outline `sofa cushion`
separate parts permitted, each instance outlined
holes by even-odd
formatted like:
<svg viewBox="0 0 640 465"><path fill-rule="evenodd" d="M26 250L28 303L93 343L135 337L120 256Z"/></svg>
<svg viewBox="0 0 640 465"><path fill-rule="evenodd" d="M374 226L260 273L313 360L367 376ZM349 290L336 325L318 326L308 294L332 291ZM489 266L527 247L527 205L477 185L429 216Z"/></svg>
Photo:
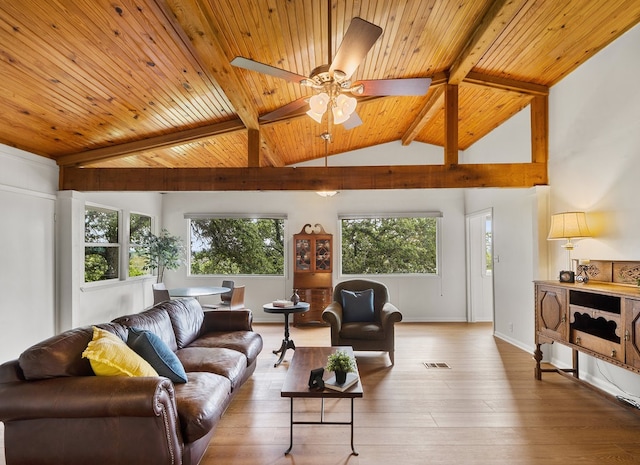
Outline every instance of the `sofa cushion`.
<svg viewBox="0 0 640 465"><path fill-rule="evenodd" d="M211 373L199 372L187 373L188 383L175 385L175 394L178 414L180 422L182 435L185 442L190 443L206 435L219 420L231 401L231 382L225 377Z"/></svg>
<svg viewBox="0 0 640 465"><path fill-rule="evenodd" d="M242 353L247 357L247 366L253 363L263 348L263 340L259 333L251 331L225 331L223 332L212 332L203 335L191 343L190 347L218 347L231 349Z"/></svg>
<svg viewBox="0 0 640 465"><path fill-rule="evenodd" d="M177 357L160 338L153 333L149 331L136 328L129 328L127 344L132 349L152 366L157 371L160 376L165 376L175 383L183 383L187 382L187 377L184 369L181 363Z"/></svg>
<svg viewBox="0 0 640 465"><path fill-rule="evenodd" d="M82 354L93 337L93 329L90 325L69 330L44 340L24 351L19 357L19 364L25 378L31 380L70 376L93 376L94 374L88 359L82 358ZM117 335L124 340L126 336L126 329L120 325L108 323L96 326Z"/></svg>
<svg viewBox="0 0 640 465"><path fill-rule="evenodd" d="M230 380L232 389L240 386L244 380L247 364L247 360L244 354L234 350L223 348L187 347L188 348L179 349L176 354L182 363L187 373L194 372L205 372L214 373L225 377Z"/></svg>
<svg viewBox="0 0 640 465"><path fill-rule="evenodd" d="M168 346L171 351L175 352L178 349L172 324L167 311L166 307L171 305L173 301L167 301L156 305L148 310L139 313L123 316L112 321L127 327L134 327L139 329L148 330L156 335Z"/></svg>
<svg viewBox="0 0 640 465"><path fill-rule="evenodd" d="M158 376L158 374L149 363L134 351L121 339L117 336L107 331L94 327L93 330L93 337L82 354L83 358L88 358L95 374L99 376L142 376L151 377Z"/></svg>
<svg viewBox="0 0 640 465"><path fill-rule="evenodd" d="M373 289L369 289L360 291L353 291L342 289L341 292L343 312L343 322L370 322L374 321L374 293Z"/></svg>
<svg viewBox="0 0 640 465"><path fill-rule="evenodd" d="M204 313L198 300L194 299L173 300L171 305L167 305L166 309L171 320L178 348L182 348L187 346L199 336L203 325Z"/></svg>

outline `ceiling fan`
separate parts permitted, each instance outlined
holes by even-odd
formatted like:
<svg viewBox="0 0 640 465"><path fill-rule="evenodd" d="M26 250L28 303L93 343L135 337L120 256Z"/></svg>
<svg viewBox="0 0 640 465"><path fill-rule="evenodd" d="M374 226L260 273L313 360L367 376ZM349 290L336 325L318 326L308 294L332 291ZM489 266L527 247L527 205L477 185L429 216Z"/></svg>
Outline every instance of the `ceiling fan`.
<svg viewBox="0 0 640 465"><path fill-rule="evenodd" d="M260 119L264 121L274 121L297 110L308 104L310 108L306 113L320 124L325 112L330 114L335 124L342 124L347 130L360 125L362 121L355 111L357 101L354 96L409 96L426 94L431 83L431 78L411 78L350 81L352 75L383 32L382 28L358 17L353 17L333 60L329 57L329 64L324 64L314 68L309 77L304 76L243 57L236 57L230 62L233 66L273 76L311 88L315 94L310 97L303 97L262 116ZM331 50L331 0L329 0L329 48L329 55Z"/></svg>

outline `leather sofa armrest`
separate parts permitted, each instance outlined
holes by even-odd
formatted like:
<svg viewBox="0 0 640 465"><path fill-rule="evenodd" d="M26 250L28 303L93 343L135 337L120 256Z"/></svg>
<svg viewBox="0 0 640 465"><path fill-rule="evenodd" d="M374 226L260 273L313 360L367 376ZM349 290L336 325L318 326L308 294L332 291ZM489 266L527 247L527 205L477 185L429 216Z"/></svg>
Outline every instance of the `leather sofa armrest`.
<svg viewBox="0 0 640 465"><path fill-rule="evenodd" d="M25 379L21 368L20 367L18 360L12 360L4 363L0 365L0 383L4 383L16 381L21 381Z"/></svg>
<svg viewBox="0 0 640 465"><path fill-rule="evenodd" d="M173 383L164 377L108 377L86 376L84 377L63 377L32 381L22 381L0 384L0 421L48 418L75 418L128 416L133 417L155 417L166 414L174 425L177 421L177 415Z"/></svg>
<svg viewBox="0 0 640 465"><path fill-rule="evenodd" d="M216 310L204 312L203 333L225 331L252 331L252 324L253 320L252 311L249 309L244 309L240 310Z"/></svg>

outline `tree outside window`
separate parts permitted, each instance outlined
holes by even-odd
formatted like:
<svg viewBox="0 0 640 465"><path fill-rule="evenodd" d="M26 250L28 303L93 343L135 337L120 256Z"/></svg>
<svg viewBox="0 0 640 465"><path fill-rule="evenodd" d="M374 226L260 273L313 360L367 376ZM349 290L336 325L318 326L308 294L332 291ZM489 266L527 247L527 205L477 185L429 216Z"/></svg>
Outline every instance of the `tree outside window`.
<svg viewBox="0 0 640 465"><path fill-rule="evenodd" d="M438 274L438 218L429 216L425 217L411 217L341 218L342 274L366 275L371 274Z"/></svg>
<svg viewBox="0 0 640 465"><path fill-rule="evenodd" d="M190 222L190 271L192 275L271 275L284 276L284 219L278 218L192 218Z"/></svg>
<svg viewBox="0 0 640 465"><path fill-rule="evenodd" d="M145 243L145 238L151 233L152 221L151 217L143 214L131 213L129 220L129 269L129 277L142 276L149 274L146 270L148 261L146 257L148 247Z"/></svg>

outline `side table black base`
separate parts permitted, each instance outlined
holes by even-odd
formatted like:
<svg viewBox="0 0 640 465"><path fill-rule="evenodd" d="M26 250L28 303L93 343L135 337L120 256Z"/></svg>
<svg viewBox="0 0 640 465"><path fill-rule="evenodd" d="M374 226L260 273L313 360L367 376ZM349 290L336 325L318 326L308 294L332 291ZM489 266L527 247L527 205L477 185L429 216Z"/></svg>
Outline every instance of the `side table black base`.
<svg viewBox="0 0 640 465"><path fill-rule="evenodd" d="M275 362L274 367L280 366L278 365L282 363L282 362L285 356L287 350L290 349L295 350L295 344L293 340L289 339L283 339L282 342L281 347L278 349L273 351L274 354L280 354L280 356L276 363Z"/></svg>

